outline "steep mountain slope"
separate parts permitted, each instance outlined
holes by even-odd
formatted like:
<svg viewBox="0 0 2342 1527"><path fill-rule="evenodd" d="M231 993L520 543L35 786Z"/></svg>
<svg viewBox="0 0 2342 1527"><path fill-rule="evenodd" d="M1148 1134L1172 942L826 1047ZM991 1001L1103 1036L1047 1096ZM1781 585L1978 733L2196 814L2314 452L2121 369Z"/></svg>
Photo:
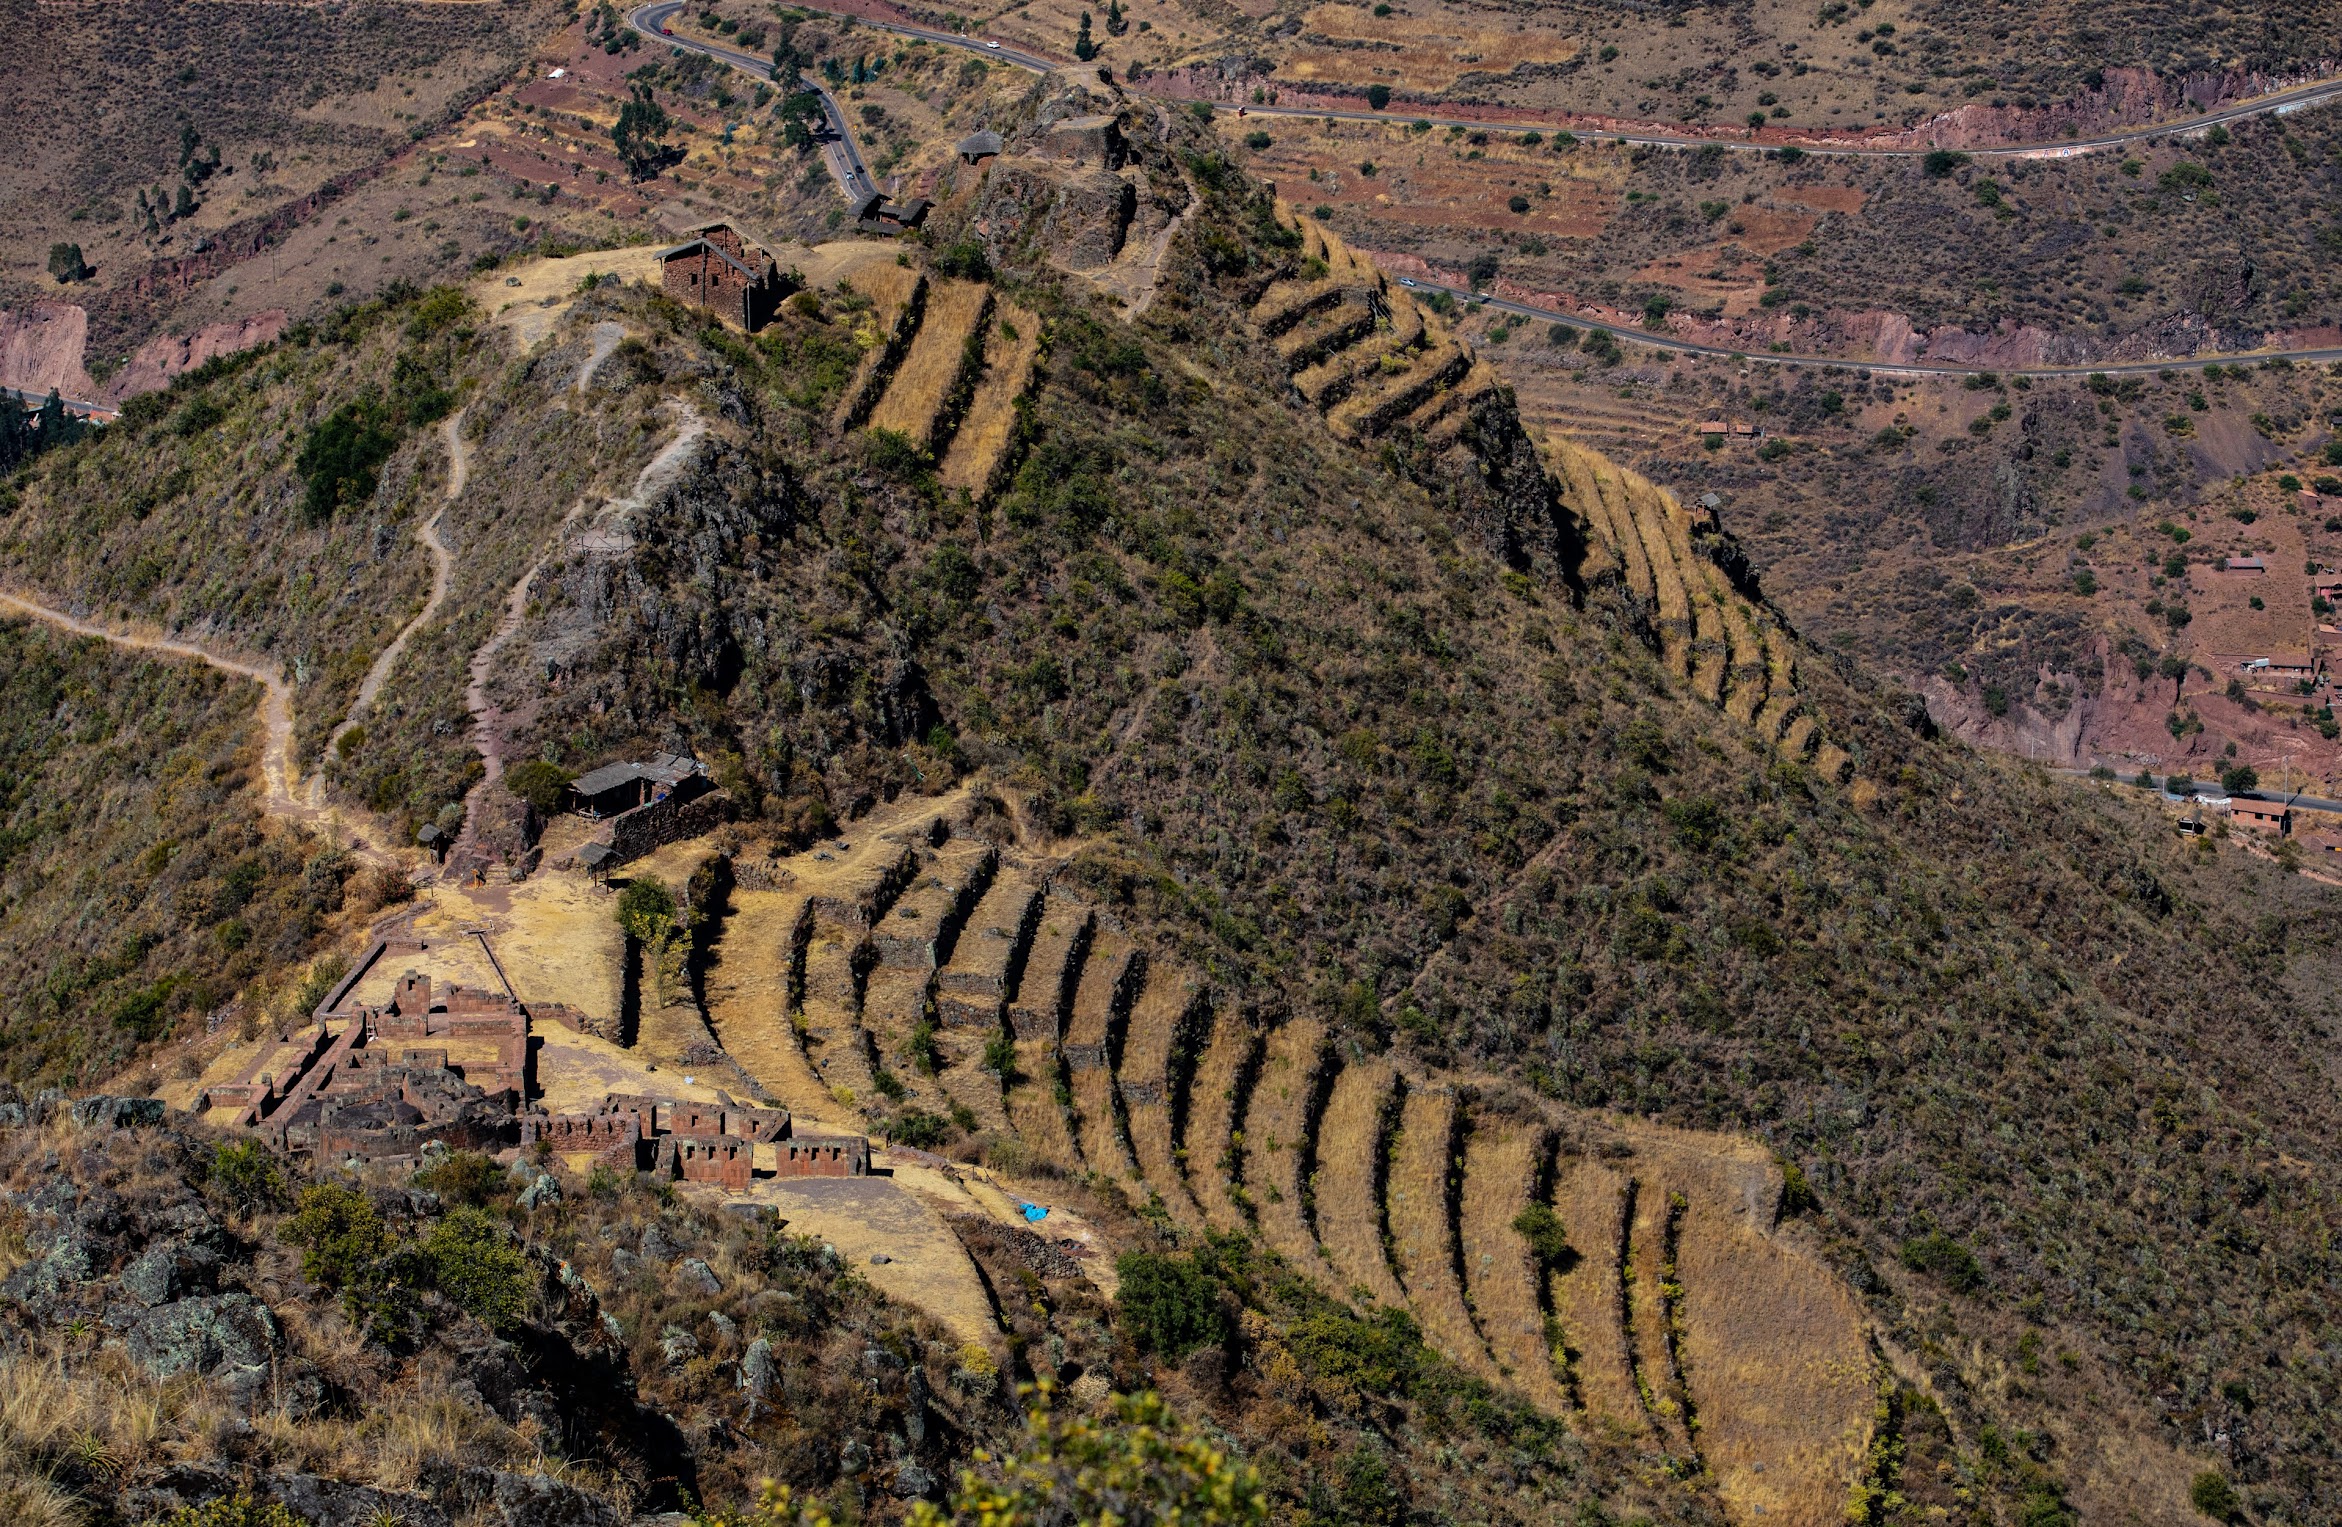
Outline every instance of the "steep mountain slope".
<svg viewBox="0 0 2342 1527"><path fill-rule="evenodd" d="M1389 1276L1466 1371L1521 1368L1530 1270L1463 1258L1462 1231L1550 1197L1579 1259L1544 1291L1586 1361L1550 1377L1571 1409L1608 1410L1679 1459L1713 1416L1716 1451L1667 1511L1736 1514L1768 1460L1702 1384L1758 1365L1709 1326L1699 1295L1737 1255L1771 1256L1726 1216L1782 1188L1893 1368L1859 1474L1875 1519L1946 1509L2177 1519L2193 1468L2225 1468L2266 1516L2331 1516L2341 1484L2320 1418L2332 1380L2318 1302L2335 1277L2336 1119L2324 891L2190 850L2120 804L1937 740L1913 701L1798 643L1713 536L1652 485L1583 455L1544 460L1463 344L1336 277L1342 254L1207 147L1193 121L1065 77L1042 83L1011 150L938 206L935 250L828 273L752 340L633 288L596 285L559 309L532 351L485 331L447 355L451 387L471 382L472 475L448 514L480 537L443 619L411 643L346 778L463 781L470 752L459 696L467 657L511 613L482 685L511 749L581 769L638 746L688 747L710 761L757 836L803 844L879 801L979 776L1029 869L1054 868L1031 945L1062 1001L1010 1003L1022 1086L999 1098L1022 1147L1056 1151L1108 1208L1136 1168L1123 1235L1219 1260L1229 1287L1296 1324L1251 1349L1289 1342L1358 1276L1316 1290L1191 1227L1251 1228L1293 1268L1364 1254L1379 1200ZM893 975L858 985L852 926L811 924L803 1000L827 1077L889 1123L878 1071L916 1029ZM1296 1133L1382 1059L1393 1097L1345 1113L1397 1144L1380 1177L1335 1196ZM255 522L278 558L315 557L373 513L419 607L425 560L384 511L436 499L389 476L314 524ZM210 553L197 506L226 491L226 466L150 430L151 453L190 475L148 513L163 587ZM248 374L278 454L362 382L281 346ZM17 545L69 544L61 525L109 442L44 459L11 515ZM1127 163L1075 166L1030 153L1053 122L1118 113ZM1260 1390L1244 1437L1298 1481L1323 1479L1303 1415L1278 1412ZM943 482L974 400L1006 398L996 468ZM1486 1457L1551 1484L1569 1450L1523 1418ZM1324 414L1297 373L1385 343ZM965 1049L946 1043L925 1104L976 1109ZM205 608L253 646L286 618L264 599ZM97 590L105 559L61 552L17 570ZM1818 1304L1766 1317L1792 1348L1844 1325ZM1142 282L1119 236L1155 216L1172 235ZM918 333L949 319L962 363L939 383ZM913 913L933 919L978 877L954 860ZM1760 725L1784 676L1808 731ZM1262 306L1332 280L1281 333ZM395 619L346 659L350 688ZM1624 1324L1570 1318L1624 1298ZM1546 1162L1541 1129L1583 1128ZM1400 1462L1432 1489L1429 1445ZM1829 1454L1822 1433L1771 1445Z"/></svg>

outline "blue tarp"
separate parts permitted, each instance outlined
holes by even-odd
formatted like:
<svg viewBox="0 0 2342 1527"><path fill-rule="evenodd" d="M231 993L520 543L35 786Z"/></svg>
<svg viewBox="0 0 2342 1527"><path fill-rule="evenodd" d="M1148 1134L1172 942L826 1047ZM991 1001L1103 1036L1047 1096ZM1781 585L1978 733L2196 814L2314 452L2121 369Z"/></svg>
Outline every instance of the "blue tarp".
<svg viewBox="0 0 2342 1527"><path fill-rule="evenodd" d="M1039 1222L1045 1219L1049 1212L1047 1207L1027 1202L1020 1202L1020 1208L1025 1218L1030 1222Z"/></svg>

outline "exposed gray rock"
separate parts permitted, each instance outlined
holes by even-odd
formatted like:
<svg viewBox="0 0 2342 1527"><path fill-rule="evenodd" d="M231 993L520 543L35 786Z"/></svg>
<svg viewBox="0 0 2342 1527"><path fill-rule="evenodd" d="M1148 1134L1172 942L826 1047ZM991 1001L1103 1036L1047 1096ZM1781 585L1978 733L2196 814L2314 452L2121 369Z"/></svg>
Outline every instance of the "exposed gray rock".
<svg viewBox="0 0 2342 1527"><path fill-rule="evenodd" d="M722 1292L724 1284L706 1260L696 1258L683 1260L678 1269L677 1280L681 1287L699 1293L711 1295Z"/></svg>
<svg viewBox="0 0 2342 1527"><path fill-rule="evenodd" d="M752 1399L763 1400L769 1397L777 1381L777 1370L772 1353L772 1344L767 1338L758 1337L748 1348L740 1364L739 1385Z"/></svg>
<svg viewBox="0 0 2342 1527"><path fill-rule="evenodd" d="M897 1465L893 1493L900 1498L909 1499L930 1497L936 1492L937 1479L934 1473L916 1460L906 1458Z"/></svg>
<svg viewBox="0 0 2342 1527"><path fill-rule="evenodd" d="M679 1366L690 1359L699 1355L701 1349L696 1339L680 1327L669 1325L663 1329L660 1341L660 1349L665 1360L670 1367Z"/></svg>
<svg viewBox="0 0 2342 1527"><path fill-rule="evenodd" d="M118 1279L122 1291L149 1309L215 1289L221 1260L217 1252L206 1246L164 1242L153 1245L124 1269Z"/></svg>
<svg viewBox="0 0 2342 1527"><path fill-rule="evenodd" d="M620 1519L615 1507L574 1487L540 1476L499 1473L495 1479L492 1498L507 1527L618 1527Z"/></svg>
<svg viewBox="0 0 2342 1527"><path fill-rule="evenodd" d="M611 1254L611 1264L614 1275L621 1281L630 1280L640 1270L641 1260L635 1254L621 1247L613 1250Z"/></svg>
<svg viewBox="0 0 2342 1527"><path fill-rule="evenodd" d="M563 1196L557 1180L548 1172L537 1177L518 1194L517 1202L524 1209L532 1210L561 1203Z"/></svg>
<svg viewBox="0 0 2342 1527"><path fill-rule="evenodd" d="M707 1317L711 1328L715 1330L719 1338L728 1341L737 1336L737 1323L721 1311L712 1311Z"/></svg>
<svg viewBox="0 0 2342 1527"><path fill-rule="evenodd" d="M0 1293L28 1304L41 1303L92 1280L101 1259L97 1243L83 1234L68 1232L42 1258L23 1267L0 1284Z"/></svg>
<svg viewBox="0 0 2342 1527"><path fill-rule="evenodd" d="M263 1381L280 1344L280 1332L272 1311L246 1293L233 1292L200 1298L185 1299L151 1310L128 1334L127 1345L132 1359L156 1379L191 1372L235 1381L254 1373Z"/></svg>
<svg viewBox="0 0 2342 1527"><path fill-rule="evenodd" d="M314 1527L372 1527L385 1522L398 1522L407 1527L447 1527L449 1517L437 1506L421 1496L396 1493L306 1474L272 1476L261 1481L257 1496L280 1504L297 1519Z"/></svg>
<svg viewBox="0 0 2342 1527"><path fill-rule="evenodd" d="M671 1238L661 1226L655 1223L645 1228L640 1243L640 1252L644 1258L657 1262L670 1262L681 1256L684 1248Z"/></svg>
<svg viewBox="0 0 2342 1527"><path fill-rule="evenodd" d="M101 1095L76 1100L71 1106L69 1116L76 1127L116 1129L160 1126L167 1121L167 1106L161 1099L117 1097Z"/></svg>

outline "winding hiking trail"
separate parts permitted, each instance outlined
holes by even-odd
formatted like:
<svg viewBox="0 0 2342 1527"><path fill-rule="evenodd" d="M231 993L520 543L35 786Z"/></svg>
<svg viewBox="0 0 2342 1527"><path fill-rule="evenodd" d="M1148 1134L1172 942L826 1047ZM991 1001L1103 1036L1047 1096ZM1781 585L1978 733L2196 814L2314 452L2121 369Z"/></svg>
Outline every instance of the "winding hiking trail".
<svg viewBox="0 0 2342 1527"><path fill-rule="evenodd" d="M417 536L434 563L431 583L425 605L394 637L367 671L345 717L329 737L326 746L329 752L360 724L414 634L435 619L448 594L453 568L453 556L440 534L447 507L463 493L468 474L468 452L460 432L465 411L460 410L446 421L443 430L450 460L448 484L443 505L417 529ZM323 806L324 778L321 770L309 782L309 804Z"/></svg>
<svg viewBox="0 0 2342 1527"><path fill-rule="evenodd" d="M73 635L98 639L131 651L200 662L232 676L261 686L263 809L266 814L316 830L338 828L349 833L353 850L382 865L403 868L403 863L382 838L378 825L305 798L292 758L292 690L280 669L214 652L192 643L154 633L92 623L16 593L0 591L0 611L15 613Z"/></svg>
<svg viewBox="0 0 2342 1527"><path fill-rule="evenodd" d="M593 500L584 496L563 516L538 555L515 582L504 601L504 612L496 628L474 653L468 666L465 701L473 722L472 738L483 764L483 775L466 796L464 822L446 859L450 873L482 868L477 834L482 794L502 779L505 763L507 715L490 694L489 683L495 660L520 631L535 582ZM586 551L624 551L633 545L623 529L626 517L648 505L654 496L671 486L708 430L707 421L685 403L671 404L682 420L675 437L644 466L630 494L606 501L596 519L596 529L582 541ZM590 360L577 381L581 387L597 362Z"/></svg>

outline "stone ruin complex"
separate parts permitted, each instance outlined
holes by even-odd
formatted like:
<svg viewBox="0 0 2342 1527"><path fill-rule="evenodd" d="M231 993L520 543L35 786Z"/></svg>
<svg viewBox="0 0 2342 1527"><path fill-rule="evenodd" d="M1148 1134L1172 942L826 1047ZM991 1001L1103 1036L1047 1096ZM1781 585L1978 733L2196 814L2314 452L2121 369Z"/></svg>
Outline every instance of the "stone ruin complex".
<svg viewBox="0 0 2342 1527"><path fill-rule="evenodd" d="M318 1010L313 1032L263 1049L241 1080L208 1088L197 1107L232 1111L226 1121L289 1153L327 1161L414 1160L432 1146L512 1155L543 1150L585 1167L597 1166L745 1192L757 1176L790 1178L863 1176L869 1171L869 1145L863 1136L800 1136L787 1109L742 1106L721 1093L716 1103L630 1094L609 1094L592 1113L554 1114L539 1106L531 1023L539 1017L584 1034L601 1027L565 1004L520 1002L515 996L438 982L412 969L401 975L385 1003L343 1006L358 981L393 945L382 939Z"/></svg>

